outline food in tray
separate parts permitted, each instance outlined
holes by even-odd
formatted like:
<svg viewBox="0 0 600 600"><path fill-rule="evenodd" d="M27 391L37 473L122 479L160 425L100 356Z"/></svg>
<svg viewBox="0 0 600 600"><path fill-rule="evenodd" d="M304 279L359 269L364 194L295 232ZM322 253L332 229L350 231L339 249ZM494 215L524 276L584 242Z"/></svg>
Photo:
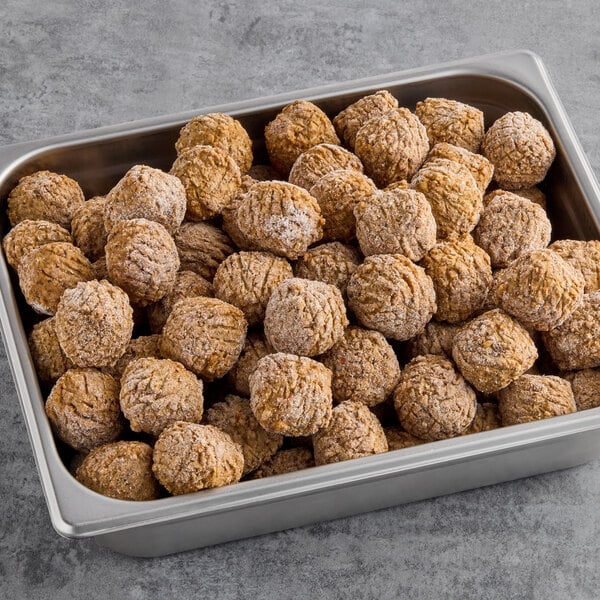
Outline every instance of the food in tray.
<svg viewBox="0 0 600 600"><path fill-rule="evenodd" d="M36 317L29 334L30 352L46 397L46 411L56 438L77 453L76 478L92 490L118 499L145 500L279 474L568 413L598 406L600 374L600 241L551 240L552 191L543 181L556 153L551 136L541 123L525 112L506 113L485 131L482 111L452 99L426 98L411 111L382 89L329 116L311 102L299 100L283 108L265 127L266 156L254 158L251 139L239 121L221 112L198 116L181 128L170 172L136 164L104 195L85 200L77 181L45 170L25 176L8 196L8 215L13 228L3 239L3 250Z"/></svg>

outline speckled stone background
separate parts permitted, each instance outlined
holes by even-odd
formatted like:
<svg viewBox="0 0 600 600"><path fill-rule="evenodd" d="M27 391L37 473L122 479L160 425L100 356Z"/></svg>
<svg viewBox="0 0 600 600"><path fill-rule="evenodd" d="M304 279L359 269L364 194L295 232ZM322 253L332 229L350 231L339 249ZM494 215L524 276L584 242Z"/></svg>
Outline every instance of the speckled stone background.
<svg viewBox="0 0 600 600"><path fill-rule="evenodd" d="M543 57L596 173L600 173L600 5L593 0L474 2L379 1L239 2L196 1L4 0L0 3L0 145L241 99L506 49L529 48ZM0 599L118 598L125 600L164 598L374 598L597 599L600 595L600 460L575 469L155 560L131 559L97 547L93 541L72 541L57 537L50 524L9 369L2 349L0 367Z"/></svg>

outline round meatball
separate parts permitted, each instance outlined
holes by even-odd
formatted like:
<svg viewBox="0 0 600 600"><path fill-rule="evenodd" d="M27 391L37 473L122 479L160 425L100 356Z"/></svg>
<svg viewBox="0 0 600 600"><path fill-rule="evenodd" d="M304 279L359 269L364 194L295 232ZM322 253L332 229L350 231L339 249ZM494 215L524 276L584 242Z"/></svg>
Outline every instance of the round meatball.
<svg viewBox="0 0 600 600"><path fill-rule="evenodd" d="M29 347L38 377L44 383L53 383L69 369L74 367L72 361L67 358L61 347L56 333L55 318L52 317L35 324L28 338Z"/></svg>
<svg viewBox="0 0 600 600"><path fill-rule="evenodd" d="M236 216L237 225L243 236L256 248L292 259L297 259L312 244L321 238L323 221L318 203L307 191L297 186L284 182L258 182L242 197L238 206Z"/></svg>
<svg viewBox="0 0 600 600"><path fill-rule="evenodd" d="M105 209L107 202L106 196L98 196L87 201L75 211L71 223L71 228L75 245L79 247L90 261L95 261L104 256L104 250L108 236L104 222Z"/></svg>
<svg viewBox="0 0 600 600"><path fill-rule="evenodd" d="M437 311L434 316L436 320L457 323L465 320L482 308L486 300L492 280L492 272L489 255L475 244L470 236L462 236L438 244L429 251L422 262L425 271L433 282L437 301Z"/></svg>
<svg viewBox="0 0 600 600"><path fill-rule="evenodd" d="M478 403L475 416L470 426L462 433L465 435L487 431L499 428L502 424L497 403L491 402Z"/></svg>
<svg viewBox="0 0 600 600"><path fill-rule="evenodd" d="M454 337L461 327L461 324L452 324L440 322L430 321L422 332L410 340L407 345L407 351L410 358L423 355L430 354L441 356L447 358L452 358L452 345Z"/></svg>
<svg viewBox="0 0 600 600"><path fill-rule="evenodd" d="M301 436L312 435L330 423L332 408L331 371L321 364L309 358L281 353L267 355L259 360L255 370L250 376L251 406L252 411L261 426L267 431L288 436Z"/></svg>
<svg viewBox="0 0 600 600"><path fill-rule="evenodd" d="M385 427L384 432L388 445L388 450L391 451L412 447L423 444L425 441L418 438L396 426L392 426L390 427Z"/></svg>
<svg viewBox="0 0 600 600"><path fill-rule="evenodd" d="M144 219L135 219L127 221L120 221L112 228L106 247L106 260L108 273L111 281L123 289L129 296L132 302L143 307L159 300L172 290L180 262L175 242L164 227L158 223Z"/></svg>
<svg viewBox="0 0 600 600"><path fill-rule="evenodd" d="M205 145L215 147L231 157L237 164L242 174L250 169L253 159L252 142L248 134L239 121L224 113L209 113L194 117L182 128L175 146L177 153L181 154L197 145Z"/></svg>
<svg viewBox="0 0 600 600"><path fill-rule="evenodd" d="M162 430L154 447L153 464L153 472L160 483L173 495L178 495L195 492L203 489L219 487L237 482L242 477L244 458L240 445L234 442L229 435L214 426L179 421Z"/></svg>
<svg viewBox="0 0 600 600"><path fill-rule="evenodd" d="M114 365L109 366L102 369L105 372L113 376L119 382L125 369L131 361L141 358L145 358L149 357L156 358L160 358L159 343L160 335L148 335L134 338L130 340L124 353L117 361Z"/></svg>
<svg viewBox="0 0 600 600"><path fill-rule="evenodd" d="M462 327L454 337L452 348L452 355L457 366L465 378L478 390L485 393L493 393L505 387L532 367L538 356L537 348L526 329L504 312L498 309L494 309L479 316Z"/></svg>
<svg viewBox="0 0 600 600"><path fill-rule="evenodd" d="M474 232L474 238L477 244L487 252L494 268L505 268L515 259L534 250L546 248L550 241L552 228L545 211L538 205L526 199L513 194L496 196L485 208Z"/></svg>
<svg viewBox="0 0 600 600"><path fill-rule="evenodd" d="M335 132L333 125L325 113L313 103L302 100L298 100L284 107L274 120L267 124L264 133L265 142L270 161L281 175L287 176L297 158L304 152L314 146L322 143L339 144L339 140Z"/></svg>
<svg viewBox="0 0 600 600"><path fill-rule="evenodd" d="M252 412L248 399L232 395L227 395L223 402L217 402L208 409L206 416L206 423L215 426L231 436L234 442L238 443L242 449L244 457L244 475L258 468L263 462L274 454L281 447L283 440L283 435L268 432L262 428Z"/></svg>
<svg viewBox="0 0 600 600"><path fill-rule="evenodd" d="M318 465L329 464L376 454L389 451L383 428L373 413L361 402L346 401L333 408L331 422L315 434L313 439L315 463Z"/></svg>
<svg viewBox="0 0 600 600"><path fill-rule="evenodd" d="M145 165L137 165L132 167L107 195L104 210L104 226L109 233L119 221L143 218L160 223L171 235L178 229L186 213L186 191L181 181L175 176Z"/></svg>
<svg viewBox="0 0 600 600"><path fill-rule="evenodd" d="M509 190L516 190L532 187L543 180L555 157L556 152L552 138L541 122L524 112L509 112L496 120L486 133L481 148L481 152L494 166L494 179L500 187Z"/></svg>
<svg viewBox="0 0 600 600"><path fill-rule="evenodd" d="M535 250L518 258L496 274L493 286L494 300L498 306L516 318L529 328L541 331L547 331L563 323L581 303L585 284L583 276L551 249Z"/></svg>
<svg viewBox="0 0 600 600"><path fill-rule="evenodd" d="M577 407L577 410L585 410L600 407L600 369L589 369L567 373L563 376L571 383L572 390Z"/></svg>
<svg viewBox="0 0 600 600"><path fill-rule="evenodd" d="M377 254L401 254L417 263L436 243L436 223L429 203L423 194L412 190L395 189L387 192L378 192L356 206L354 210L356 221L356 234L362 253L366 256Z"/></svg>
<svg viewBox="0 0 600 600"><path fill-rule="evenodd" d="M461 102L444 98L426 98L425 100L417 103L415 112L420 121L424 124L431 145L445 142L468 150L474 153L478 152L484 135L484 115L482 111L474 107Z"/></svg>
<svg viewBox="0 0 600 600"><path fill-rule="evenodd" d="M350 326L345 332L343 338L321 357L321 362L332 371L332 387L333 397L336 402L355 401L371 407L381 403L391 396L400 376L400 367L393 349L380 332Z"/></svg>
<svg viewBox="0 0 600 600"><path fill-rule="evenodd" d="M596 240L585 241L564 239L566 240L558 240L552 243L549 248L558 254L568 263L581 273L584 277L585 281L585 294L600 289L600 241Z"/></svg>
<svg viewBox="0 0 600 600"><path fill-rule="evenodd" d="M241 183L241 176L239 168L232 157L215 147L204 145L196 145L179 155L171 168L170 174L176 176L182 182L187 199L187 210L185 215L188 220L195 221L202 221L216 217L232 202Z"/></svg>
<svg viewBox="0 0 600 600"><path fill-rule="evenodd" d="M399 383L394 393L394 403L402 427L411 434L423 440L430 441L454 437L463 433L472 422L476 411L476 394L455 369L450 361L439 356L427 355L412 359L402 372Z"/></svg>
<svg viewBox="0 0 600 600"><path fill-rule="evenodd" d="M56 223L40 220L25 220L20 222L5 235L3 239L2 244L8 264L17 270L24 256L41 246L54 242L61 242L72 243L71 234L65 229Z"/></svg>
<svg viewBox="0 0 600 600"><path fill-rule="evenodd" d="M269 354L275 353L274 349L262 333L256 332L252 332L247 335L243 348L237 361L227 375L229 382L237 394L246 397L250 397L249 377L254 371L260 359Z"/></svg>
<svg viewBox="0 0 600 600"><path fill-rule="evenodd" d="M446 238L453 234L459 235L471 232L478 223L483 206L481 193L470 171L462 164L446 159L435 159L426 163L416 174L411 182L411 188L424 194L430 204L437 226L437 238Z"/></svg>
<svg viewBox="0 0 600 600"><path fill-rule="evenodd" d="M12 227L25 220L42 220L56 223L66 229L70 229L72 217L75 212L85 201L83 193L78 183L67 176L43 170L21 178L15 188L10 192L7 202L7 214Z"/></svg>
<svg viewBox="0 0 600 600"><path fill-rule="evenodd" d="M263 321L268 300L275 288L284 281L293 277L292 267L286 259L264 252L240 252L231 255L221 263L217 270L213 281L215 296L226 302L238 307L243 313L249 325L253 325Z"/></svg>
<svg viewBox="0 0 600 600"><path fill-rule="evenodd" d="M352 153L338 145L322 143L312 147L304 152L297 158L292 167L289 174L289 182L308 190L323 176L328 173L338 170L354 170L362 173L363 167L359 159Z"/></svg>
<svg viewBox="0 0 600 600"><path fill-rule="evenodd" d="M194 297L181 300L175 304L164 326L159 346L160 351L163 356L182 363L185 367L204 379L210 381L221 377L227 373L235 363L242 349L245 340L247 324L242 312L237 308L218 299L203 297Z"/></svg>
<svg viewBox="0 0 600 600"><path fill-rule="evenodd" d="M64 291L74 287L80 282L94 280L94 273L90 262L78 248L67 242L52 242L34 249L22 258L18 269L19 283L26 301L37 313L51 315L55 313L60 299Z"/></svg>
<svg viewBox="0 0 600 600"><path fill-rule="evenodd" d="M83 460L76 473L76 477L79 482L90 489L106 496L122 500L139 501L152 500L160 497L160 490L159 485L152 472L152 460L153 452L152 447L145 443L137 441L121 441L103 445L92 450Z"/></svg>
<svg viewBox="0 0 600 600"><path fill-rule="evenodd" d="M321 282L295 278L291 278L280 284L272 293L267 303L264 323L265 335L273 347L279 352L291 353L306 356L316 356L326 351L341 339L348 322L342 295L337 287Z"/></svg>
<svg viewBox="0 0 600 600"><path fill-rule="evenodd" d="M354 214L354 209L360 202L369 198L376 192L376 186L367 176L357 171L349 170L338 170L327 174L320 178L310 189L310 193L318 202L322 216L325 220L323 227L323 241L337 240L348 243L354 239L356 232L356 222Z"/></svg>
<svg viewBox="0 0 600 600"><path fill-rule="evenodd" d="M347 290L349 306L361 323L366 327L381 332L384 336L401 341L409 339L421 332L436 310L435 292L432 280L424 271L402 255L378 255L367 257L351 277Z"/></svg>
<svg viewBox="0 0 600 600"><path fill-rule="evenodd" d="M95 369L83 369L75 368L67 371L60 377L50 392L45 405L46 414L54 431L58 438L76 450L85 451L116 440L121 434L124 424L119 405L119 385L114 378Z"/></svg>
<svg viewBox="0 0 600 600"><path fill-rule="evenodd" d="M366 173L376 182L379 187L384 187L395 181L405 179L410 180L426 158L429 148L426 129L415 115L405 108L397 108L377 117L372 118L363 125L356 134L355 147L355 152L362 162Z"/></svg>
<svg viewBox="0 0 600 600"><path fill-rule="evenodd" d="M313 453L309 448L303 447L297 447L284 450L280 450L271 457L265 460L257 470L252 473L250 479L256 479L294 472L315 466Z"/></svg>
<svg viewBox="0 0 600 600"><path fill-rule="evenodd" d="M131 338L133 327L133 313L127 295L119 288L106 281L92 281L79 283L75 288L65 291L59 303L55 318L56 333L62 349L67 357L76 365L82 367L101 367L113 365L124 353Z"/></svg>
<svg viewBox="0 0 600 600"><path fill-rule="evenodd" d="M524 375L502 390L498 395L500 415L504 426L519 424L576 412L577 408L569 381L555 376Z"/></svg>

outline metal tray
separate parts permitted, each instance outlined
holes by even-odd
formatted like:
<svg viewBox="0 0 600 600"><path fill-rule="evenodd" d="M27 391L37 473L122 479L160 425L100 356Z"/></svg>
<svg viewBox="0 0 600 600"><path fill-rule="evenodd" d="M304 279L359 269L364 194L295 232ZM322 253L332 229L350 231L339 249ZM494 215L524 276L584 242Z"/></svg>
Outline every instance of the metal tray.
<svg viewBox="0 0 600 600"><path fill-rule="evenodd" d="M0 320L3 336L52 523L58 534L72 538L95 537L100 544L129 555L156 556L326 520L582 464L600 455L600 408L538 422L508 427L369 457L187 495L140 503L115 500L97 494L80 485L64 466L44 412L44 402L28 350L24 325L30 317L13 276L0 256ZM204 112L223 111L241 120L255 141L257 156L265 155L261 140L264 125L283 106L296 98L312 99L331 115L365 94L383 88L390 90L404 107L428 96L445 96L476 105L484 111L488 125L505 111L524 109L545 123L557 145L557 158L546 180L550 210L556 237L600 238L600 189L540 59L527 51L493 55L295 92L272 97L207 108ZM65 173L80 182L87 197L105 193L132 164L143 163L167 169L174 159L174 145L180 126L197 113L190 112L0 148L0 201L4 208L7 194L21 176L43 168ZM2 223L3 233L9 228L4 215Z"/></svg>

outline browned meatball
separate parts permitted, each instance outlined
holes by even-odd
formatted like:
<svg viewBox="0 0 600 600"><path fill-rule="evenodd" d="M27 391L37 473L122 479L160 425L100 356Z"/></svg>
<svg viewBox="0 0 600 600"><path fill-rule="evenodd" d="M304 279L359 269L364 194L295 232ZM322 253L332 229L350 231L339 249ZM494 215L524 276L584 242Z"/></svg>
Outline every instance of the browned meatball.
<svg viewBox="0 0 600 600"><path fill-rule="evenodd" d="M600 241L596 240L585 241L579 240L566 240L558 240L552 243L549 248L561 256L567 262L577 270L581 272L585 280L585 292L588 293L600 289Z"/></svg>
<svg viewBox="0 0 600 600"><path fill-rule="evenodd" d="M277 451L273 456L265 460L259 468L251 474L251 479L258 479L271 476L294 472L315 466L313 452L305 446Z"/></svg>
<svg viewBox="0 0 600 600"><path fill-rule="evenodd" d="M408 355L412 358L423 355L432 354L448 358L452 358L452 345L454 337L461 327L461 324L452 324L430 321L422 332L407 342L407 347Z"/></svg>
<svg viewBox="0 0 600 600"><path fill-rule="evenodd" d="M502 426L498 405L493 402L478 403L475 417L470 426L464 431L463 435L492 430Z"/></svg>
<svg viewBox="0 0 600 600"><path fill-rule="evenodd" d="M384 431L388 445L388 450L390 451L413 447L425 443L424 441L418 438L396 426L392 426L390 427L385 427Z"/></svg>
<svg viewBox="0 0 600 600"><path fill-rule="evenodd" d="M87 201L75 211L71 223L71 228L74 242L84 253L90 261L95 261L104 256L104 248L106 244L108 236L104 222L105 209L107 201L106 197L102 196L98 196Z"/></svg>
<svg viewBox="0 0 600 600"><path fill-rule="evenodd" d="M124 354L120 357L114 365L101 369L105 372L113 376L119 382L125 369L131 361L141 358L151 357L154 358L160 358L159 343L160 335L149 335L147 336L141 336L131 339Z"/></svg>
<svg viewBox="0 0 600 600"><path fill-rule="evenodd" d="M227 375L229 381L236 393L246 397L250 397L249 377L254 371L259 360L268 354L275 353L274 349L262 333L256 332L252 332L247 335L245 343L237 361Z"/></svg>
<svg viewBox="0 0 600 600"><path fill-rule="evenodd" d="M600 369L588 369L566 373L564 376L571 384L574 397L577 406L577 410L584 410L600 407Z"/></svg>
<svg viewBox="0 0 600 600"><path fill-rule="evenodd" d="M39 378L43 383L53 383L69 369L74 366L71 360L68 359L60 346L56 332L55 323L55 318L53 317L44 320L34 325L28 339L30 352Z"/></svg>

